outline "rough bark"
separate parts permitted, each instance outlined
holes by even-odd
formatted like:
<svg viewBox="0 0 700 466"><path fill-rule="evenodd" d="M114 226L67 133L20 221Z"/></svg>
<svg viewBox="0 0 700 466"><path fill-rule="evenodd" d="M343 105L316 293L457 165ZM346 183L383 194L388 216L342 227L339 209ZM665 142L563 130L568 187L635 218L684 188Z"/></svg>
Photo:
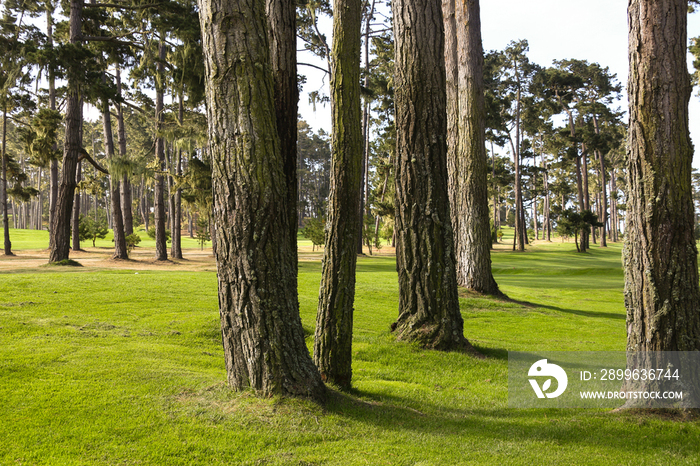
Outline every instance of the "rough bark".
<svg viewBox="0 0 700 466"><path fill-rule="evenodd" d="M445 52L447 74L448 172L451 220L454 232L457 278L458 284L476 292L491 294L501 294L491 272L490 250L492 245L489 218L487 172L487 161L485 147L485 115L483 69L483 52L481 38L480 9L478 0L444 0L443 11L449 14L445 17L446 43ZM449 38L447 32L456 35ZM454 7L454 18L450 16ZM449 113L457 111L456 116Z"/></svg>
<svg viewBox="0 0 700 466"><path fill-rule="evenodd" d="M458 300L452 229L447 189L446 144L446 88L444 58L444 38L443 19L440 0L400 0L392 3L396 49L395 94L397 138L396 175L396 244L399 285L399 317L392 327L399 339L419 342L424 347L446 350L458 350L472 348L463 334L463 324Z"/></svg>
<svg viewBox="0 0 700 466"><path fill-rule="evenodd" d="M283 394L323 399L327 392L306 347L298 306L295 254L292 250L289 198L275 115L274 89L263 0L199 0L199 7L205 57L207 106L213 174L214 209L216 228L216 251L219 286L219 302L227 378L231 387L238 390L250 387L262 395Z"/></svg>
<svg viewBox="0 0 700 466"><path fill-rule="evenodd" d="M298 199L297 168L297 146L298 94L296 55L296 7L294 1L286 0L266 0L266 10L268 25L268 41L270 49L270 57L273 74L276 122L281 146L281 150L288 195L290 199ZM288 202L292 243L290 247L296 256L297 248L297 202Z"/></svg>
<svg viewBox="0 0 700 466"><path fill-rule="evenodd" d="M71 222L71 216L76 185L76 170L81 148L82 102L80 98L80 86L76 79L77 72L68 73L68 87L66 99L64 150L59 190L56 202L56 208L51 229L51 236L53 240L49 261L54 262L65 260L69 258ZM70 5L69 30L69 37L70 43L76 45L80 43L81 36L82 0L71 0ZM78 67L80 63L72 63L70 67Z"/></svg>
<svg viewBox="0 0 700 466"><path fill-rule="evenodd" d="M156 72L160 83L156 89L156 104L155 108L156 130L155 153L158 165L155 178L154 189L154 215L156 252L155 259L159 261L167 260L166 214L165 209L165 178L163 173L165 169L165 140L158 134L164 119L164 82L164 61L166 57L166 48L165 43L161 41L159 48L159 59Z"/></svg>
<svg viewBox="0 0 700 466"><path fill-rule="evenodd" d="M314 360L324 381L331 382L345 389L350 388L352 372L351 361L353 310L355 290L356 244L361 218L360 206L363 146L360 99L360 39L362 4L361 0L334 0L334 24L331 63L331 98L333 129L331 144L331 181L321 284L315 331Z"/></svg>
<svg viewBox="0 0 700 466"><path fill-rule="evenodd" d="M628 12L629 26L629 99L630 117L627 154L628 208L624 261L625 269L625 302L627 310L627 351L700 351L700 289L698 281L697 249L694 237L694 213L691 182L691 167L693 151L688 128L688 104L692 89L686 63L687 25L687 0L630 0Z"/></svg>

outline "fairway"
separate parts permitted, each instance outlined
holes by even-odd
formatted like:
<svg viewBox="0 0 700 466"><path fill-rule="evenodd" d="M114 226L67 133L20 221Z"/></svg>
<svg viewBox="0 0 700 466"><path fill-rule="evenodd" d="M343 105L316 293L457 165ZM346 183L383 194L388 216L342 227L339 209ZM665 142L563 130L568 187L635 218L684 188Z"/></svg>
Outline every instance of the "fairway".
<svg viewBox="0 0 700 466"><path fill-rule="evenodd" d="M625 325L619 243L578 255L572 243L540 243L524 253L512 253L502 244L493 255L495 276L502 290L518 303L473 296L462 290L461 303L467 337L486 357L483 361L463 354L426 351L395 341L388 329L397 314L397 281L394 258L387 248L358 260L353 352L353 390L349 393L334 392L326 407L291 399L258 399L248 392L236 393L227 389L219 326L215 266L210 250L186 249L185 260L156 266L150 248L138 248L135 261L109 262L107 245L74 255L85 266L63 268L31 265L45 260L45 251L22 249L22 241L34 248L39 232L24 232L16 242L17 257L0 259L0 464L161 464L308 465L611 464L696 464L700 453L698 423L665 416L590 410L520 410L507 408L507 350L624 350ZM320 253L300 241L299 300L308 345L311 349L320 277Z"/></svg>

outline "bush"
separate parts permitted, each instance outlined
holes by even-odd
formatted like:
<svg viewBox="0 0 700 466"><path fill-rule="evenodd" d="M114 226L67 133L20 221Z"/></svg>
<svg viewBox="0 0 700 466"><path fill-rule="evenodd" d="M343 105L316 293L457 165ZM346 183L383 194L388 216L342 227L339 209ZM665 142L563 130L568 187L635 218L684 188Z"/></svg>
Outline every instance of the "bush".
<svg viewBox="0 0 700 466"><path fill-rule="evenodd" d="M148 229L147 233L148 235L151 239L155 239L156 238L156 234L155 227L153 226ZM166 242L170 244L171 235L171 231L168 229L165 230L166 238Z"/></svg>
<svg viewBox="0 0 700 466"><path fill-rule="evenodd" d="M133 234L126 236L126 240L127 252L129 254L131 254L132 250L139 244L141 240L140 236L139 236L135 234Z"/></svg>
<svg viewBox="0 0 700 466"><path fill-rule="evenodd" d="M94 248L95 246L96 239L104 239L109 231L106 221L96 221L91 217L87 217L83 215L80 215L79 220L79 224L78 233L80 242L91 240Z"/></svg>
<svg viewBox="0 0 700 466"><path fill-rule="evenodd" d="M306 238L312 241L312 251L318 246L324 245L325 239L325 219L311 218L307 218L304 223L304 227L301 230L302 235Z"/></svg>

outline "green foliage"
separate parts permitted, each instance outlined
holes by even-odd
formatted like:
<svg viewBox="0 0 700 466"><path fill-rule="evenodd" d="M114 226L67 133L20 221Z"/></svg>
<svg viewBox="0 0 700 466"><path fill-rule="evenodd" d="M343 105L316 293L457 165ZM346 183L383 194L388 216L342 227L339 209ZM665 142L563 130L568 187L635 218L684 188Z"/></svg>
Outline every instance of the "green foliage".
<svg viewBox="0 0 700 466"><path fill-rule="evenodd" d="M197 240L200 246L200 250L203 250L204 246L206 242L211 241L210 227L210 223L208 218L202 216L197 219L196 226L196 232L195 232Z"/></svg>
<svg viewBox="0 0 700 466"><path fill-rule="evenodd" d="M90 216L85 216L81 214L79 218L79 239L81 242L91 240L94 248L95 246L96 239L105 239L109 231L106 221L100 220L96 221Z"/></svg>
<svg viewBox="0 0 700 466"><path fill-rule="evenodd" d="M149 238L154 239L156 238L156 231L154 226L153 226L148 229L147 234ZM166 228L165 232L166 238L166 242L169 243L171 239L171 232L170 230Z"/></svg>
<svg viewBox="0 0 700 466"><path fill-rule="evenodd" d="M599 222L597 216L589 210L585 210L580 213L575 211L572 209L567 209L562 212L557 225L556 230L561 236L568 237L574 236L576 245L577 251L583 252L579 246L578 240L578 236L580 232L590 233L592 227L602 227L603 223Z"/></svg>
<svg viewBox="0 0 700 466"><path fill-rule="evenodd" d="M133 233L125 237L127 249L128 254L131 254L132 250L141 242L141 240L140 236L134 233Z"/></svg>
<svg viewBox="0 0 700 466"><path fill-rule="evenodd" d="M301 231L303 236L312 241L312 251L318 246L323 246L325 241L325 219L313 218L306 218L304 221L304 225Z"/></svg>

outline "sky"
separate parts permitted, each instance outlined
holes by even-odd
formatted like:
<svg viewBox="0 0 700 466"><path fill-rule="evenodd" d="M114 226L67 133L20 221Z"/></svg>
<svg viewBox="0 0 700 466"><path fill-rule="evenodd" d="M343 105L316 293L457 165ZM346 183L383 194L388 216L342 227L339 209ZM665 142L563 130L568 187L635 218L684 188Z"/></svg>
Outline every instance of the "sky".
<svg viewBox="0 0 700 466"><path fill-rule="evenodd" d="M484 50L502 50L512 41L527 39L530 47L528 56L531 62L544 66L551 66L554 59L584 59L590 62L596 62L616 74L621 84L626 88L628 71L627 52L627 0L481 0L482 39ZM306 93L321 86L320 73L316 73L307 67L299 66L299 72L308 76L308 82L300 99L300 114L312 127L330 132L330 107L316 106L316 113L308 103ZM691 137L700 152L700 98L696 87L690 103L690 125ZM700 12L688 16L688 38L700 36ZM627 98L624 92L618 106L626 110ZM321 23L324 31L331 31L330 20ZM695 155L693 167L700 168L700 155ZM689 70L692 70L692 62L689 56ZM326 78L324 92L328 93ZM300 54L299 61L306 60Z"/></svg>

